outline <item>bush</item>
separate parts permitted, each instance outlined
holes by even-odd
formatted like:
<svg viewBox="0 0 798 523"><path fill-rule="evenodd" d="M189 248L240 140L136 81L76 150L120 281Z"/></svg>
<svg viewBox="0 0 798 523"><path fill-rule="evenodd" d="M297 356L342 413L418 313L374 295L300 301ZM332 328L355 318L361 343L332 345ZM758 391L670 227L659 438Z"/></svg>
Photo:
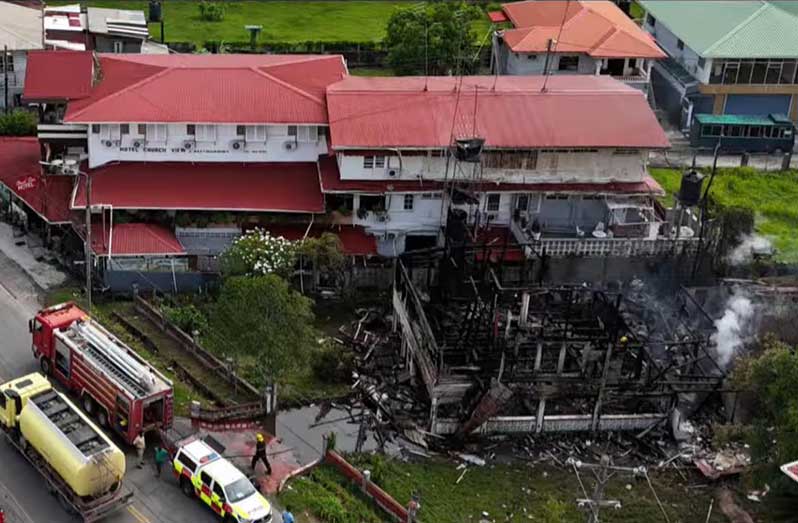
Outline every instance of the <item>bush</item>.
<svg viewBox="0 0 798 523"><path fill-rule="evenodd" d="M0 115L0 136L32 136L36 135L37 125L37 119L35 114L22 109L16 109L7 114Z"/></svg>
<svg viewBox="0 0 798 523"><path fill-rule="evenodd" d="M226 7L221 3L206 0L202 0L198 5L200 13L200 18L205 21L216 22L223 21Z"/></svg>
<svg viewBox="0 0 798 523"><path fill-rule="evenodd" d="M173 307L167 306L161 306L161 311L167 319L169 321L185 332L190 334L195 330L201 333L207 332L208 325L208 321L204 314L199 309L193 305L189 305Z"/></svg>
<svg viewBox="0 0 798 523"><path fill-rule="evenodd" d="M312 358L312 370L315 376L323 383L345 383L351 378L354 367L354 355L338 344L330 342L324 345Z"/></svg>
<svg viewBox="0 0 798 523"><path fill-rule="evenodd" d="M273 273L284 276L289 275L296 261L296 247L294 243L281 237L275 237L265 230L256 228L239 237L223 254L221 258L222 273L226 276L239 276L244 275L253 276Z"/></svg>

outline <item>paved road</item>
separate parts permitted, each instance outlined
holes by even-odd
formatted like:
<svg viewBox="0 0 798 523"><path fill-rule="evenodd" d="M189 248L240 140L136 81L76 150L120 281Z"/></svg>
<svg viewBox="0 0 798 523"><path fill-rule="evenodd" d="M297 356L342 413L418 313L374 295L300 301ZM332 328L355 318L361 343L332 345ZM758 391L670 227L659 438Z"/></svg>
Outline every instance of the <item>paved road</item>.
<svg viewBox="0 0 798 523"><path fill-rule="evenodd" d="M26 322L38 308L37 289L15 263L0 254L0 382L38 369L30 351L30 341ZM155 480L152 468L136 469L132 462L133 458L129 455L126 482L135 492L133 505L106 519L108 523L208 523L218 521L211 511L194 500L183 496L172 477L165 474L163 479ZM7 523L72 523L79 520L68 517L56 500L48 494L38 474L3 439L0 444L0 503L7 512Z"/></svg>

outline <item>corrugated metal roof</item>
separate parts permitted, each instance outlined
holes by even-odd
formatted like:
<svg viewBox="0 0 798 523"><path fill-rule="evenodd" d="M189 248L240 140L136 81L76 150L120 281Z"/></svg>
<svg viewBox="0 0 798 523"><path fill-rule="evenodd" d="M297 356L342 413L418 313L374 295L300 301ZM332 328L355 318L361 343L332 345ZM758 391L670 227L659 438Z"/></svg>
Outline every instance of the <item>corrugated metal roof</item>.
<svg viewBox="0 0 798 523"><path fill-rule="evenodd" d="M693 0L641 0L641 5L661 24L666 27L700 56L714 58L783 58L798 57L798 4L785 6L785 2L770 3L764 0L722 0L697 2Z"/></svg>
<svg viewBox="0 0 798 523"><path fill-rule="evenodd" d="M323 92L327 85L340 79L346 74L342 56L334 55L140 55L99 54L101 79L88 97L78 103L70 103L64 121L68 123L121 122L274 123L293 123L326 124L327 116Z"/></svg>
<svg viewBox="0 0 798 523"><path fill-rule="evenodd" d="M33 137L12 138L6 137L0 137L0 182L27 204L32 210L51 223L65 223L70 221L69 201L73 187L74 177L66 176L43 176L38 162L41 158L40 146L37 138ZM35 181L35 187L24 191L17 191L17 181L27 177L32 177Z"/></svg>
<svg viewBox="0 0 798 523"><path fill-rule="evenodd" d="M317 163L227 163L127 162L101 167L90 172L92 179L92 203L110 205L118 209L216 210L224 211L293 212L319 213L324 211L324 204L319 185ZM81 177L72 208L85 208L85 184Z"/></svg>
<svg viewBox="0 0 798 523"><path fill-rule="evenodd" d="M32 51L28 53L25 83L22 97L27 101L72 100L87 97L92 90L93 62L91 51L72 51L60 50L58 51Z"/></svg>
<svg viewBox="0 0 798 523"><path fill-rule="evenodd" d="M184 255L185 251L172 231L158 224L142 223L134 223L114 224L112 228L109 223L104 224L94 223L92 227L92 249L95 254L101 256Z"/></svg>
<svg viewBox="0 0 798 523"><path fill-rule="evenodd" d="M575 1L569 2L558 0L544 2L532 1L503 4L503 9L516 28L503 32L504 40L515 53L539 53L547 50L549 40L555 40L555 53L584 53L597 58L633 57L638 58L665 58L664 54L652 38L631 20L612 2L604 0L587 2Z"/></svg>
<svg viewBox="0 0 798 523"><path fill-rule="evenodd" d="M394 147L447 147L456 138L478 135L485 138L487 148L564 148L589 147L668 148L669 143L642 93L611 78L591 75L560 75L548 77L547 91L541 92L544 80L543 76L455 77L402 77L382 78L350 77L328 87L328 109L330 118L331 144L334 149Z"/></svg>

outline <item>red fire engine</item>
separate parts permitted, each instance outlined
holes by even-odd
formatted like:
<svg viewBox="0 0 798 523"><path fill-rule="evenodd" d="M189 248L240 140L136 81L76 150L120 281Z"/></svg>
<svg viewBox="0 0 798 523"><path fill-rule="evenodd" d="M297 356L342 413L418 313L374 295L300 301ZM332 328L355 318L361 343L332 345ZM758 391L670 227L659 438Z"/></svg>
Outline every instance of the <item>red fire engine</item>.
<svg viewBox="0 0 798 523"><path fill-rule="evenodd" d="M74 303L68 302L41 310L29 323L29 329L32 334L32 349L44 374L58 381L78 397L85 411L96 418L101 425L114 431L130 444L140 432L171 428L173 415L173 394L172 383L134 351L90 317Z"/></svg>

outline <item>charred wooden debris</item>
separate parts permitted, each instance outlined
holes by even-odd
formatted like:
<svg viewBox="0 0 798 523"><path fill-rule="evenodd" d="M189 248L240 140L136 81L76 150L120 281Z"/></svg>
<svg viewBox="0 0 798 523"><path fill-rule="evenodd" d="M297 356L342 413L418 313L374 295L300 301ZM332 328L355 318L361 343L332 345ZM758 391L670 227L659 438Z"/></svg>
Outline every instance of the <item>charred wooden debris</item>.
<svg viewBox="0 0 798 523"><path fill-rule="evenodd" d="M513 286L503 283L493 270L480 282L470 279L460 292L443 294L430 287L423 291L411 279L412 272L399 261L389 310L364 310L359 321L341 328L341 342L354 348L358 360L353 393L365 413L362 424L380 433L379 438L398 433L426 448L430 442L463 442L472 437L510 435L539 438L548 433L620 432L631 431L638 434L674 432L684 420L699 415L709 405L719 407L725 373L710 353L711 320L687 291L681 290L666 298L654 298L640 281L613 290L576 286Z"/></svg>

